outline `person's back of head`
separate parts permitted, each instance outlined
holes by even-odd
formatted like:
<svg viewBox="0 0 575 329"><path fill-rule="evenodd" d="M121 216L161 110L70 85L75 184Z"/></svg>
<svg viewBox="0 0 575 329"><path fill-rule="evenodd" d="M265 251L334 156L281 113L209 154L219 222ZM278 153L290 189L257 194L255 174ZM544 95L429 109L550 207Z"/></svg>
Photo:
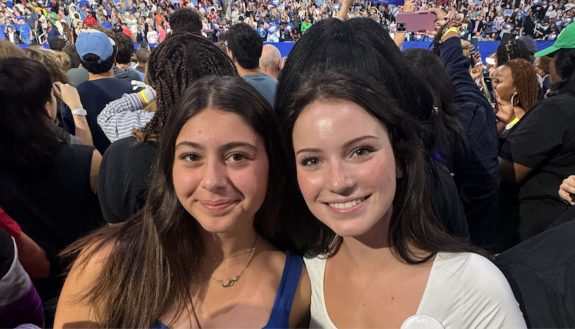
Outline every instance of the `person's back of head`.
<svg viewBox="0 0 575 329"><path fill-rule="evenodd" d="M26 53L24 52L22 48L21 48L15 44L7 40L0 40L0 58L13 57L27 57Z"/></svg>
<svg viewBox="0 0 575 329"><path fill-rule="evenodd" d="M72 44L73 45L66 45L63 49L62 51L67 54L70 58L70 62L71 68L77 68L81 65L81 60L77 52L76 47L76 46Z"/></svg>
<svg viewBox="0 0 575 329"><path fill-rule="evenodd" d="M66 72L59 61L56 60L56 54L60 52L55 51L42 48L27 48L23 50L27 53L28 57L41 63L49 72L54 83L55 82L68 83L69 80Z"/></svg>
<svg viewBox="0 0 575 329"><path fill-rule="evenodd" d="M164 125L177 99L186 88L198 79L207 75L218 76L237 75L237 71L231 59L211 42L199 34L173 34L168 37L155 48L151 53L148 63L146 77L151 87L156 90L156 98L157 110L152 120L135 134L139 141L154 140L159 140Z"/></svg>
<svg viewBox="0 0 575 329"><path fill-rule="evenodd" d="M146 48L139 48L136 52L136 58L139 64L146 64L148 63L151 52Z"/></svg>
<svg viewBox="0 0 575 329"><path fill-rule="evenodd" d="M130 37L123 33L114 33L114 37L116 44L117 49L116 62L118 64L131 64L131 59L135 49L133 41Z"/></svg>
<svg viewBox="0 0 575 329"><path fill-rule="evenodd" d="M281 60L282 60L280 51L276 47L272 45L264 45L261 57L259 63L260 68L263 72L268 75L275 79L278 79L281 69Z"/></svg>
<svg viewBox="0 0 575 329"><path fill-rule="evenodd" d="M56 38L49 41L49 45L51 50L60 51L65 47L67 43L64 39Z"/></svg>
<svg viewBox="0 0 575 329"><path fill-rule="evenodd" d="M117 52L117 47L115 42L109 34L92 29L81 32L76 41L76 48L82 63L82 65L89 73L96 74L103 74L112 70L114 65Z"/></svg>
<svg viewBox="0 0 575 329"><path fill-rule="evenodd" d="M510 60L520 58L531 61L531 56L529 51L525 43L517 39L513 39L506 42L502 42L498 47L496 52L497 54L497 66L500 66L506 63Z"/></svg>
<svg viewBox="0 0 575 329"><path fill-rule="evenodd" d="M0 111L0 156L3 165L13 169L22 169L35 168L42 166L50 165L54 157L55 152L61 144L61 137L54 122L56 114L56 99L52 97L52 79L49 72L43 64L35 60L23 57L12 57L8 58L0 58L0 97L2 101L2 111Z"/></svg>
<svg viewBox="0 0 575 329"><path fill-rule="evenodd" d="M170 27L174 33L201 33L202 25L201 19L199 14L195 10L188 8L183 8L176 11L169 16Z"/></svg>
<svg viewBox="0 0 575 329"><path fill-rule="evenodd" d="M259 60L261 56L263 47L263 42L257 31L247 24L239 23L232 26L227 34L228 40L228 48L235 63L244 69L251 70L259 68Z"/></svg>

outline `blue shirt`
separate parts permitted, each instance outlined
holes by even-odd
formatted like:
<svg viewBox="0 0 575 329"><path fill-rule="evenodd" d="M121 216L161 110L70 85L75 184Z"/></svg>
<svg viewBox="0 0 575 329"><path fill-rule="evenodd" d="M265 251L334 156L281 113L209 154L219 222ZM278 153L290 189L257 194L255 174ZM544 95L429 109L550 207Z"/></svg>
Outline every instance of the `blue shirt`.
<svg viewBox="0 0 575 329"><path fill-rule="evenodd" d="M272 107L274 106L276 92L277 82L278 81L263 73L258 74L248 75L244 75L242 78L251 85L269 102Z"/></svg>
<svg viewBox="0 0 575 329"><path fill-rule="evenodd" d="M30 40L31 33L31 29L29 25L26 23L25 23L21 25L18 25L18 31L20 32L20 36L22 40Z"/></svg>
<svg viewBox="0 0 575 329"><path fill-rule="evenodd" d="M57 28L53 26L51 30L47 32L47 37L48 41L50 41L59 37L60 35L60 34Z"/></svg>
<svg viewBox="0 0 575 329"><path fill-rule="evenodd" d="M105 22L101 23L102 26L109 29L110 27L111 29L111 23L109 22Z"/></svg>

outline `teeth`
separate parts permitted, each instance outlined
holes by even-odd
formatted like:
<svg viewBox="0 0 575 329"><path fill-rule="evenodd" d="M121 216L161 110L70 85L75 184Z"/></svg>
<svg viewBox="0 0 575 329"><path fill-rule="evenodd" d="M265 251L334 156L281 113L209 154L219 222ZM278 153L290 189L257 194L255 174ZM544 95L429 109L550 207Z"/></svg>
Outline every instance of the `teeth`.
<svg viewBox="0 0 575 329"><path fill-rule="evenodd" d="M341 209L347 209L352 207L358 204L366 199L365 197L359 199L343 203L328 203L328 205L334 208Z"/></svg>

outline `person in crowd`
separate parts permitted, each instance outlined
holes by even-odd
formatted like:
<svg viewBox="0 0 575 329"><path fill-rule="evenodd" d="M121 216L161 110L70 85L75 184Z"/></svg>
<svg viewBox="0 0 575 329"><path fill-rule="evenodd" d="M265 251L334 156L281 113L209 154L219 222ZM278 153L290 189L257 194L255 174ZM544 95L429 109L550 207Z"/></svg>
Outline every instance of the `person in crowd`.
<svg viewBox="0 0 575 329"><path fill-rule="evenodd" d="M297 179L300 197L304 202L294 203L308 208L309 213L298 229L311 233L303 243L308 251L305 259L312 286L311 318L310 327L334 328L343 327L408 327L411 322L427 321L427 325L445 328L500 327L527 328L509 285L500 271L483 255L483 251L447 234L433 215L426 179L428 164L424 144L422 126L405 111L399 108L399 103L374 76L328 70L320 76L313 76L287 97L291 100L282 117L282 134L289 162L288 179ZM304 35L300 43L317 27L322 28L319 21ZM294 58L289 55L286 68ZM361 302L362 308L353 307Z"/></svg>
<svg viewBox="0 0 575 329"><path fill-rule="evenodd" d="M575 233L575 220L557 225L501 254L496 258L497 264L509 282L514 294L520 305L526 323L529 328L570 328L575 327L575 295L571 293L574 289L575 265L575 241L573 237Z"/></svg>
<svg viewBox="0 0 575 329"><path fill-rule="evenodd" d="M86 17L83 21L83 23L89 26L89 25L96 26L97 24L96 20L92 15L91 11L87 10L89 11L86 11Z"/></svg>
<svg viewBox="0 0 575 329"><path fill-rule="evenodd" d="M496 62L497 66L503 65L510 60L520 58L530 61L530 54L528 49L525 43L517 39L513 39L506 42L501 42L497 49Z"/></svg>
<svg viewBox="0 0 575 329"><path fill-rule="evenodd" d="M35 281L35 286L42 299L46 318L46 327L51 326L57 299L62 285L60 276L67 265L57 258L57 254L74 241L97 227L102 219L95 193L101 154L90 146L69 144L54 123L57 110L57 97L70 106L81 109L82 105L74 88L58 83L54 85L49 71L39 62L26 58L0 58L0 96L3 100L2 118L0 122L0 156L3 160L0 164L0 178L4 187L0 193L0 205L20 226L24 232L44 250L50 263L50 277ZM85 118L74 112L76 129L89 131ZM62 206L62 197L67 203Z"/></svg>
<svg viewBox="0 0 575 329"><path fill-rule="evenodd" d="M437 147L433 135L447 133L436 131L443 126L431 126L430 120L434 112L433 96L423 81L418 77L393 41L380 25L370 19L358 18L343 22L336 20L326 20L316 23L320 27L310 29L294 47L288 57L294 57L292 61L288 59L278 82L275 110L279 118L283 117L285 109L289 103L288 96L301 84L315 75L322 75L327 69L336 69L342 72L375 76L393 95L404 95L399 98L400 106L427 127L426 144L432 169L427 179L432 190L431 194L434 213L450 234L462 237L469 237L468 226L455 183L447 167L438 161L431 161ZM418 97L413 97L412 90L418 90ZM299 213L292 216L299 218ZM458 136L459 140L466 137ZM402 85L396 82L402 80Z"/></svg>
<svg viewBox="0 0 575 329"><path fill-rule="evenodd" d="M257 31L248 25L238 23L230 28L228 35L228 54L234 63L240 76L242 76L246 81L260 92L267 100L273 106L276 93L277 80L262 72L259 63L263 48L263 43Z"/></svg>
<svg viewBox="0 0 575 329"><path fill-rule="evenodd" d="M55 328L90 322L104 328L232 327L295 328L309 325L311 289L309 279L301 258L275 246L282 242L274 239L285 224L281 209L285 159L274 113L266 99L244 80L237 76L219 77L208 76L193 83L180 97L167 121L160 145L159 155L151 175L148 201L142 211L122 225L108 226L81 240L68 250L67 255L79 255L67 279L58 306ZM150 257L141 248L142 244L157 257ZM154 64L155 51L152 55L150 72ZM141 273L154 273L142 279ZM82 302L76 302L79 294L84 298ZM176 34L165 41L175 40ZM115 300L125 301L119 306ZM225 313L212 311L226 309ZM123 287L117 290L120 281Z"/></svg>
<svg viewBox="0 0 575 329"><path fill-rule="evenodd" d="M136 71L131 68L131 60L135 50L134 43L130 37L123 33L114 33L114 39L116 43L117 50L116 59L116 63L113 69L114 77L118 79L125 80L130 82L135 81L144 81L141 77Z"/></svg>
<svg viewBox="0 0 575 329"><path fill-rule="evenodd" d="M143 82L145 79L146 70L150 55L150 51L146 48L140 48L136 51L135 55L137 60L137 64L134 68L135 71L139 74L142 79Z"/></svg>
<svg viewBox="0 0 575 329"><path fill-rule="evenodd" d="M110 223L123 222L144 206L152 163L158 151L158 147L166 121L180 94L194 81L206 75L222 76L238 74L229 57L200 35L192 34L172 34L152 52L148 65L147 78L151 86L139 93L129 94L107 105L98 118L98 122L111 141L115 141L105 155L100 173L99 188L99 197L105 220ZM156 112L149 112L143 109L148 104L156 108ZM183 66L179 63L194 63L193 66ZM134 135L134 128L138 129Z"/></svg>
<svg viewBox="0 0 575 329"><path fill-rule="evenodd" d="M275 46L271 45L264 45L262 50L262 54L259 60L259 66L262 72L267 75L277 80L279 77L281 70L281 54L279 50Z"/></svg>
<svg viewBox="0 0 575 329"><path fill-rule="evenodd" d="M76 48L82 62L82 67L89 72L89 80L82 83L77 87L82 103L84 106L86 118L91 130L93 139L93 145L103 154L110 144L110 142L97 123L97 116L109 102L120 98L123 94L132 92L132 85L127 81L115 78L113 69L115 64L118 47L112 37L114 36L95 30L87 30L80 35L76 44ZM74 135L75 131L72 118L73 114L70 107L62 107L62 116L64 128L70 133Z"/></svg>
<svg viewBox="0 0 575 329"><path fill-rule="evenodd" d="M455 33L443 35L440 30L435 39L441 40L434 50L439 52L440 58L425 49L406 49L403 53L434 96L434 105L438 110L434 119L446 127L438 131L448 132L439 138L444 140L439 142L449 148L448 152L440 150L441 160L450 170L457 186L468 224L472 243L487 248L493 247L495 240L495 220L497 215L499 178L497 140L495 118L492 107L475 83L469 73L469 58L463 55L462 46L457 33L459 29L455 27ZM439 19L443 20L447 16L445 12L436 10ZM457 136L466 135L464 139Z"/></svg>
<svg viewBox="0 0 575 329"><path fill-rule="evenodd" d="M173 33L201 33L202 27L202 22L199 14L195 10L188 8L183 8L173 12L170 16L169 22Z"/></svg>
<svg viewBox="0 0 575 329"><path fill-rule="evenodd" d="M12 26L8 26L6 29L6 40L7 40L14 44L19 44L20 42L20 38L19 36L13 28Z"/></svg>
<svg viewBox="0 0 575 329"><path fill-rule="evenodd" d="M499 99L497 117L499 121L498 126L498 134L510 129L538 102L539 86L535 69L531 63L521 58L511 60L497 68L492 75L493 87Z"/></svg>
<svg viewBox="0 0 575 329"><path fill-rule="evenodd" d="M24 44L30 45L31 44L34 37L32 31L30 27L26 22L24 17L18 17L17 24L17 28L19 33L20 41Z"/></svg>
<svg viewBox="0 0 575 329"><path fill-rule="evenodd" d="M74 69L79 67L81 63L81 61L76 50L76 49L75 45L71 44L66 46L61 50L69 56L70 60L70 69Z"/></svg>
<svg viewBox="0 0 575 329"><path fill-rule="evenodd" d="M520 241L524 241L540 233L567 210L567 206L557 194L557 188L563 180L573 173L572 165L575 160L575 146L569 136L574 133L575 117L571 109L575 101L575 86L573 88L575 67L573 60L575 53L575 25L570 24L552 46L535 54L536 57L552 55L553 59L549 66L552 96L538 103L522 117L507 139L500 153L500 167L502 181L517 186L520 205L518 211L520 216L519 231Z"/></svg>
<svg viewBox="0 0 575 329"><path fill-rule="evenodd" d="M49 42L54 39L62 37L61 36L61 35L57 28L54 26L54 22L55 21L51 20L46 24L48 25L46 35L47 33L47 38L48 42Z"/></svg>
<svg viewBox="0 0 575 329"><path fill-rule="evenodd" d="M552 59L551 57L547 56L543 56L535 59L534 64L537 73L542 79L542 83L541 87L544 93L545 93L551 88L549 72L549 66Z"/></svg>
<svg viewBox="0 0 575 329"><path fill-rule="evenodd" d="M0 298L0 323L6 327L14 328L22 324L30 323L42 327L44 326L44 310L39 296L30 278L19 261L19 250L15 240L4 228L0 227L0 285L3 289Z"/></svg>
<svg viewBox="0 0 575 329"><path fill-rule="evenodd" d="M148 26L148 31L146 35L146 39L149 44L158 44L159 40L159 37L158 32L156 32L153 26L149 25Z"/></svg>
<svg viewBox="0 0 575 329"><path fill-rule="evenodd" d="M62 50L67 44L65 40L63 39L57 38L49 41L49 46L51 50L58 51L62 51Z"/></svg>

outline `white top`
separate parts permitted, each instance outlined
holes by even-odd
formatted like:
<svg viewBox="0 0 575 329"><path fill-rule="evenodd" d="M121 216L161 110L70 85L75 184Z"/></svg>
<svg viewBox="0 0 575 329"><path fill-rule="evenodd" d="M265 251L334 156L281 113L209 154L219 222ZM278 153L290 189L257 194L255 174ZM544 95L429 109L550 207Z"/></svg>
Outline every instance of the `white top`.
<svg viewBox="0 0 575 329"><path fill-rule="evenodd" d="M501 328L519 329L527 328L518 304L506 279L496 266L484 257L471 253L438 253L434 261L424 293L416 314L425 318L431 317L439 321L444 329ZM311 311L311 319L310 328L323 328L338 329L330 319L325 303L323 286L326 261L326 256L304 259L312 286ZM405 322L402 328L408 327Z"/></svg>

